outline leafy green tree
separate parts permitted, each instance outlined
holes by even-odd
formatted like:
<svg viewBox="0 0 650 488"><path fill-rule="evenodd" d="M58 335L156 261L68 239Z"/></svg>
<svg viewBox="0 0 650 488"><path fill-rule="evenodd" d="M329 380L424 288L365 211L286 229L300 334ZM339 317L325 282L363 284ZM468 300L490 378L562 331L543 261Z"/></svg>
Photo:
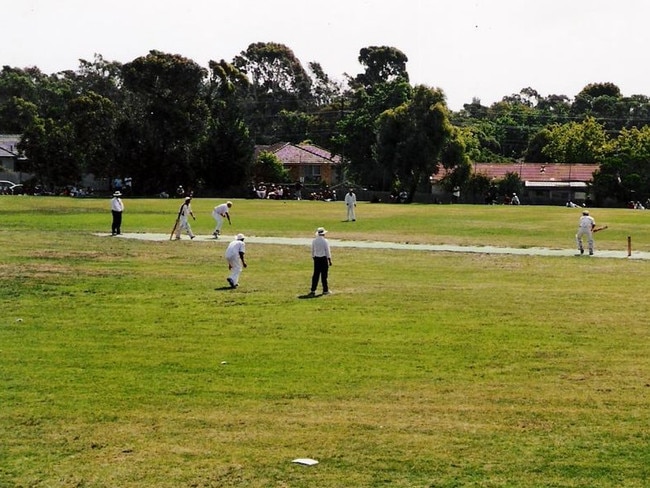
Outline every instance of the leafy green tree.
<svg viewBox="0 0 650 488"><path fill-rule="evenodd" d="M650 126L645 126L641 128L623 129L617 138L609 142L599 168L593 179L593 190L597 203L604 204L606 199L610 198L619 203L638 200L645 202L650 196Z"/></svg>
<svg viewBox="0 0 650 488"><path fill-rule="evenodd" d="M39 182L51 188L61 187L79 182L84 171L83 163L78 159L74 128L69 119L71 101L76 95L73 83L64 75L55 75L45 76L37 68L26 70L9 70L9 76L14 82L14 95L11 101L12 111L16 118L16 127L23 134L18 148L29 157L23 170L34 173Z"/></svg>
<svg viewBox="0 0 650 488"><path fill-rule="evenodd" d="M172 55L152 50L147 56L139 57L123 66L124 87L129 90L128 112L119 129L120 136L124 142L121 158L123 166L140 186L140 190L146 193L157 193L163 189L171 190L179 184L192 189L200 178L193 163L193 157L204 137L208 110L204 96L204 80L207 74L206 70L190 60L179 55Z"/></svg>
<svg viewBox="0 0 650 488"><path fill-rule="evenodd" d="M276 141L280 141L298 143L308 139L313 116L307 113L299 111L290 111L282 110L274 120L272 132Z"/></svg>
<svg viewBox="0 0 650 488"><path fill-rule="evenodd" d="M74 130L70 124L60 123L50 118L43 118L36 116L24 129L22 138L18 148L29 156L26 170L35 174L38 182L48 188L55 189L79 182L82 176L82 169L75 155L75 145Z"/></svg>
<svg viewBox="0 0 650 488"><path fill-rule="evenodd" d="M375 154L375 148L379 117L385 110L398 107L412 97L413 89L408 82L408 74L406 70L407 57L398 49L384 46L380 47L361 48L358 60L364 68L364 72L348 80L353 89L345 115L337 125L338 134L332 138L333 150L344 157L343 178L362 182L372 188L385 190L390 189L395 177L391 169L378 164Z"/></svg>
<svg viewBox="0 0 650 488"><path fill-rule="evenodd" d="M570 105L566 96L554 95L543 97L532 87L521 89L520 93L507 96L490 107L483 107L476 98L471 104L466 104L461 112L452 115L452 120L455 125L470 129L470 133L476 137L478 144L469 144L472 160L486 162L502 162L518 160L522 158L538 158L540 154L535 144L531 145L537 134L548 125L553 122L566 120Z"/></svg>
<svg viewBox="0 0 650 488"><path fill-rule="evenodd" d="M122 63L114 61L107 61L99 54L95 54L93 61L89 61L82 59L79 60L79 69L70 75L76 82L80 93L94 92L118 105L122 100L124 93L122 89Z"/></svg>
<svg viewBox="0 0 650 488"><path fill-rule="evenodd" d="M520 158L524 155L529 143L530 138L538 129L538 122L535 116L536 113L534 108L530 106L530 101L526 98L524 102L521 97L515 96L509 98L505 96L503 101L494 104L489 111L489 119L494 125L494 131L495 137L498 142L499 150L500 155L511 160L515 160Z"/></svg>
<svg viewBox="0 0 650 488"><path fill-rule="evenodd" d="M342 95L342 87L341 83L335 81L330 78L319 63L315 62L311 62L307 64L311 75L311 85L313 101L317 107L329 106L339 100Z"/></svg>
<svg viewBox="0 0 650 488"><path fill-rule="evenodd" d="M289 182L289 172L283 166L280 160L275 154L268 152L261 152L253 167L253 181L263 182L282 183Z"/></svg>
<svg viewBox="0 0 650 488"><path fill-rule="evenodd" d="M312 75L312 95L315 106L314 110L302 117L307 124L305 136L301 139L293 142L301 142L305 140L309 140L323 147L333 148L332 140L338 133L336 126L343 118L350 105L350 93L344 91L342 83L333 80L325 73L320 64L311 61L308 68Z"/></svg>
<svg viewBox="0 0 650 488"><path fill-rule="evenodd" d="M356 89L363 88L370 91L374 86L386 83L402 81L409 82L409 76L405 66L408 61L407 56L397 48L386 46L371 46L361 49L358 59L359 63L366 68L364 72L357 75L354 79L350 80L351 86Z"/></svg>
<svg viewBox="0 0 650 488"><path fill-rule="evenodd" d="M449 173L449 177L444 180L448 191L452 191L453 187L457 186L464 188L471 176L472 171L465 137L462 130L452 126L452 130L450 135L444 143L441 153L440 160L441 166L445 168ZM434 169L434 174L438 172L439 164Z"/></svg>
<svg viewBox="0 0 650 488"><path fill-rule="evenodd" d="M398 107L408 101L412 96L413 88L406 82L401 80L385 83L381 83L373 87L372 93L368 93L365 89L359 89L354 95L349 111L338 124L338 134L333 140L335 152L341 155L347 163L344 172L344 178L363 183L374 189L385 190L390 190L394 177L391 168L380 165L375 157L374 147L377 141L378 117L385 111L392 108Z"/></svg>
<svg viewBox="0 0 650 488"><path fill-rule="evenodd" d="M622 99L624 106L623 110L625 111L628 117L628 120L625 127L630 128L634 127L641 128L650 125L650 97L643 95L632 95L631 97L627 97Z"/></svg>
<svg viewBox="0 0 650 488"><path fill-rule="evenodd" d="M388 170L405 185L411 198L422 182L436 172L443 150L450 139L453 133L444 99L444 95L441 91L420 85L415 87L412 99L397 107L386 111L379 117L378 123L379 127L376 147L377 161L384 168Z"/></svg>
<svg viewBox="0 0 650 488"><path fill-rule="evenodd" d="M483 202L487 204L491 204L497 196L497 191L496 187L492 181L487 175L479 173L480 174L470 174L465 183L464 187L462 187L465 193L470 195L471 200L475 202Z"/></svg>
<svg viewBox="0 0 650 488"><path fill-rule="evenodd" d="M515 172L509 172L504 175L504 177L496 182L497 190L499 195L510 196L514 193L520 194L523 187L523 183L521 180L519 175Z"/></svg>
<svg viewBox="0 0 650 488"><path fill-rule="evenodd" d="M257 142L267 144L275 142L275 135L273 130L275 119L282 110L289 111L304 111L313 106L312 88L311 79L292 50L283 44L258 42L249 45L247 49L234 58L232 63L236 68L249 77L250 83L249 95L247 99L247 121Z"/></svg>
<svg viewBox="0 0 650 488"><path fill-rule="evenodd" d="M247 77L231 64L221 60L220 62L210 61L210 78L208 84L207 104L209 108L209 115L207 131L201 147L200 156L201 165L200 173L207 187L213 189L224 189L243 185L251 178L254 144L241 105L241 100L250 86Z"/></svg>
<svg viewBox="0 0 650 488"><path fill-rule="evenodd" d="M630 117L630 107L623 98L618 86L609 82L607 83L593 83L586 86L576 95L571 111L571 115L577 118L582 118L591 117L595 119L608 131L616 131L626 126Z"/></svg>
<svg viewBox="0 0 650 488"><path fill-rule="evenodd" d="M91 91L72 100L69 105L67 119L71 126L74 137L74 154L77 162L84 172L92 173L97 176L108 177L117 174L116 161L116 149L115 130L118 118L118 109L112 101Z"/></svg>
<svg viewBox="0 0 650 488"><path fill-rule="evenodd" d="M570 117L571 105L569 98L565 95L552 94L545 97L540 97L535 107L539 117L541 124L545 126L557 122L561 123L566 121Z"/></svg>
<svg viewBox="0 0 650 488"><path fill-rule="evenodd" d="M608 140L605 130L593 117L588 117L582 122L571 122L566 124L550 126L548 136L548 144L541 150L551 162L562 163L590 163L600 161Z"/></svg>
<svg viewBox="0 0 650 488"><path fill-rule="evenodd" d="M31 68L25 70L4 66L0 74L0 132L21 134L26 126L31 120L31 118L23 118L25 114L23 110L25 102L29 103L33 107L38 108L39 100L39 88L41 81L45 76L36 68Z"/></svg>

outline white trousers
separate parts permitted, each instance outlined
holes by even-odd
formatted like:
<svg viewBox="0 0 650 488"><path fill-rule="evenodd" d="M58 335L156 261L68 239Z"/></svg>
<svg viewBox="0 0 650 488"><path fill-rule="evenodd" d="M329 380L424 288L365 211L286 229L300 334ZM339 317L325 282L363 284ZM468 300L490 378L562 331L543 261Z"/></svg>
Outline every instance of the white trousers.
<svg viewBox="0 0 650 488"><path fill-rule="evenodd" d="M191 227L187 218L181 217L178 225L176 231L176 239L180 239L182 230L186 231L189 236L193 238L195 236L192 232Z"/></svg>
<svg viewBox="0 0 650 488"><path fill-rule="evenodd" d="M222 215L217 213L213 213L212 215L216 222L216 226L215 229L213 233L220 233L222 227L224 222L224 219Z"/></svg>
<svg viewBox="0 0 650 488"><path fill-rule="evenodd" d="M353 204L347 204L347 220L356 220L355 211L355 205Z"/></svg>
<svg viewBox="0 0 650 488"><path fill-rule="evenodd" d="M232 258L227 258L228 263L230 267L230 273L229 278L232 280L233 284L237 285L240 276L243 270L243 267L240 256L236 256Z"/></svg>
<svg viewBox="0 0 650 488"><path fill-rule="evenodd" d="M589 252L593 253L594 249L594 245L593 232L589 229L585 229L579 228L576 237L576 242L579 250L584 251L583 242L583 238L586 237Z"/></svg>

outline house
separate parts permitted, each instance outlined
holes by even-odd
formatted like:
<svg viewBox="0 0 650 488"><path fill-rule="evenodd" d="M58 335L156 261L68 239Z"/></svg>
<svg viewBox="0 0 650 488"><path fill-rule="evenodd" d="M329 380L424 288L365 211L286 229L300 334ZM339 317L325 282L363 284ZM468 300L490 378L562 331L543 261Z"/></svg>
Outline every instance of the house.
<svg viewBox="0 0 650 488"><path fill-rule="evenodd" d="M21 136L13 134L0 134L0 179L12 181L17 183L21 183L34 176L32 174L24 173L24 163L27 159L23 154L18 151L18 146Z"/></svg>
<svg viewBox="0 0 650 488"><path fill-rule="evenodd" d="M472 170L475 175L481 174L492 180L501 180L509 173L518 175L523 184L522 194L520 196L522 203L531 204L566 204L569 200L578 203L584 203L589 197L589 188L594 174L600 166L594 163L518 163L473 163ZM444 170L431 179L434 185L447 175Z"/></svg>
<svg viewBox="0 0 650 488"><path fill-rule="evenodd" d="M19 155L18 148L18 144L20 140L20 135L10 134L0 134L0 166L6 171L17 171L16 164L19 159L24 159Z"/></svg>
<svg viewBox="0 0 650 488"><path fill-rule="evenodd" d="M324 184L332 186L338 183L339 175L338 169L341 163L341 158L322 148L313 144L305 143L296 144L283 142L267 146L256 146L256 157L262 152L270 152L276 156L288 172L292 181L307 184Z"/></svg>

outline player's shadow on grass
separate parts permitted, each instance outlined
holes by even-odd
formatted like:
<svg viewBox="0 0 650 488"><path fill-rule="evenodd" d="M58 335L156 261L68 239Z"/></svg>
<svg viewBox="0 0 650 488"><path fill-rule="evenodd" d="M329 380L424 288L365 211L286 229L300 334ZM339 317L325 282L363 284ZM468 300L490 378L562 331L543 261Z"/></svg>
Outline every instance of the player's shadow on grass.
<svg viewBox="0 0 650 488"><path fill-rule="evenodd" d="M234 290L237 288L235 287L231 287L230 285L226 285L224 286L215 288L215 291L227 291Z"/></svg>
<svg viewBox="0 0 650 488"><path fill-rule="evenodd" d="M319 298L323 296L322 294L317 294L319 295L307 293L309 294L299 295L298 298L301 299L310 299Z"/></svg>

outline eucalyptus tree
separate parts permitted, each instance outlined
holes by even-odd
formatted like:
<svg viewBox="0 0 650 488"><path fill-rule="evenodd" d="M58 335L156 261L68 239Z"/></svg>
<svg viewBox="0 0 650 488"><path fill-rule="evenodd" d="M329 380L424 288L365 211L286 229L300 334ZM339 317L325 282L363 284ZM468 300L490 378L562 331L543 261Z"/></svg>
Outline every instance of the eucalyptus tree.
<svg viewBox="0 0 650 488"><path fill-rule="evenodd" d="M572 106L571 115L578 119L583 119L587 117L594 117L609 133L615 133L624 127L628 126L630 118L630 107L622 95L619 87L613 83L608 82L606 83L592 83L587 85L576 95Z"/></svg>
<svg viewBox="0 0 650 488"><path fill-rule="evenodd" d="M232 64L250 79L250 87L247 98L247 121L257 143L266 144L276 142L279 136L275 122L281 112L309 111L313 106L311 79L299 60L290 48L282 44L271 42L257 42L249 45L247 49L234 58Z"/></svg>
<svg viewBox="0 0 650 488"><path fill-rule="evenodd" d="M379 190L389 190L395 177L390 168L380 165L376 157L375 148L378 131L378 118L386 110L398 107L412 98L413 91L406 68L407 56L396 48L384 46L370 46L360 50L358 59L364 71L354 77L348 76L348 82L352 91L343 98L345 114L337 124L338 134L332 138L334 151L343 157L345 164L343 177L357 181Z"/></svg>
<svg viewBox="0 0 650 488"><path fill-rule="evenodd" d="M41 82L47 77L37 68L20 69L4 66L0 72L0 132L5 133L21 134L31 120L29 113L24 111L25 103L37 108L39 104L39 93Z"/></svg>
<svg viewBox="0 0 650 488"><path fill-rule="evenodd" d="M193 160L204 136L208 111L204 95L204 82L208 71L191 60L184 57L153 50L148 55L139 57L124 65L122 69L124 88L129 91L126 95L125 108L128 112L117 129L121 143L121 158L124 170L128 169L139 190L148 193L156 193L165 190L169 191L180 184L187 188L194 188L199 178Z"/></svg>
<svg viewBox="0 0 650 488"><path fill-rule="evenodd" d="M51 188L55 188L78 183L85 172L84 162L79 159L74 127L70 119L72 101L79 96L79 91L70 76L64 72L45 76L36 67L28 70L13 70L13 74L21 78L19 85L23 88L11 100L12 113L16 116L16 128L20 130L21 138L18 149L29 157L22 169L34 174L37 182Z"/></svg>
<svg viewBox="0 0 650 488"><path fill-rule="evenodd" d="M207 129L200 153L200 171L207 188L220 189L244 185L250 177L254 148L254 142L247 124L241 103L249 88L250 83L247 77L233 65L222 60L209 62L209 75L206 100L209 112Z"/></svg>
<svg viewBox="0 0 650 488"><path fill-rule="evenodd" d="M79 61L79 68L75 74L80 91L84 93L93 92L112 101L114 103L119 105L122 101L123 96L122 85L122 63L115 61L111 61L105 60L103 56L99 54L95 54L92 61L81 59Z"/></svg>
<svg viewBox="0 0 650 488"><path fill-rule="evenodd" d="M375 149L378 133L378 120L381 114L387 110L398 107L412 98L413 89L408 82L400 79L390 82L380 83L374 86L370 93L364 88L358 89L353 95L349 110L338 124L338 135L333 138L335 152L342 156L346 162L344 177L361 183L377 190L389 190L394 180L394 176L390 167L380 164L376 157Z"/></svg>
<svg viewBox="0 0 650 488"><path fill-rule="evenodd" d="M34 174L38 183L43 185L47 188L54 189L60 188L70 184L79 182L84 172L75 153L76 146L73 126L68 122L54 119L50 117L44 117L35 113L34 116L24 129L18 148L28 156L28 161L25 170Z"/></svg>
<svg viewBox="0 0 650 488"><path fill-rule="evenodd" d="M395 47L385 46L369 46L361 49L358 58L359 63L366 69L349 81L353 88L364 88L369 91L373 89L376 85L392 82L400 81L409 82L409 76L406 67L409 58L401 51Z"/></svg>
<svg viewBox="0 0 650 488"><path fill-rule="evenodd" d="M500 155L511 160L517 160L525 154L530 138L541 128L539 119L535 108L531 103L529 99L518 96L510 96L492 105L488 112L489 121L493 124L495 137L498 142Z"/></svg>
<svg viewBox="0 0 650 488"><path fill-rule="evenodd" d="M318 62L310 62L308 66L312 81L312 95L314 106L313 110L305 117L297 120L307 123L305 139L329 149L333 147L332 140L337 134L337 124L344 116L350 105L350 91L346 89L345 82L335 80L329 76Z"/></svg>
<svg viewBox="0 0 650 488"><path fill-rule="evenodd" d="M379 165L390 172L396 180L403 183L411 198L424 180L428 183L430 175L437 173L443 151L449 143L454 133L449 117L444 95L440 90L419 85L414 88L412 98L401 105L387 110L381 114L378 120L378 135L375 149ZM462 148L459 153L454 152L461 146L449 147L449 157L463 159Z"/></svg>
<svg viewBox="0 0 650 488"><path fill-rule="evenodd" d="M556 124L548 128L548 142L542 150L552 163L592 163L600 161L606 149L608 137L603 126L593 117L588 117L582 122L571 122L564 124Z"/></svg>
<svg viewBox="0 0 650 488"><path fill-rule="evenodd" d="M76 162L81 168L84 173L92 173L96 176L105 177L110 177L119 173L117 161L117 150L115 132L119 119L119 107L111 100L92 91L90 91L71 100L68 106L68 113L66 118L70 124L74 138L73 154Z"/></svg>
<svg viewBox="0 0 650 488"><path fill-rule="evenodd" d="M623 129L617 137L609 141L601 158L599 169L594 176L593 186L596 199L601 205L608 196L619 202L626 202L632 200L639 200L645 202L650 196L650 126L645 126L641 128Z"/></svg>

